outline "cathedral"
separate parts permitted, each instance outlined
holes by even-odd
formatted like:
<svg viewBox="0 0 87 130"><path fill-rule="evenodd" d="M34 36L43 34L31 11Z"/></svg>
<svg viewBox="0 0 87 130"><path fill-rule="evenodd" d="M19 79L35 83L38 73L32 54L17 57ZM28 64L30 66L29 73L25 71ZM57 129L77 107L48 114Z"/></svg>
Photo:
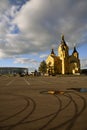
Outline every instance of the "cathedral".
<svg viewBox="0 0 87 130"><path fill-rule="evenodd" d="M47 57L46 61L47 67L47 74L51 75L60 74L79 74L80 72L80 63L79 54L76 49L76 47L74 47L74 49L71 56L70 54L69 56L69 48L65 41L64 36L65 35L62 35L61 40L61 42L59 46L58 47L58 56L55 55L57 54L55 54L53 49L52 48L51 54Z"/></svg>

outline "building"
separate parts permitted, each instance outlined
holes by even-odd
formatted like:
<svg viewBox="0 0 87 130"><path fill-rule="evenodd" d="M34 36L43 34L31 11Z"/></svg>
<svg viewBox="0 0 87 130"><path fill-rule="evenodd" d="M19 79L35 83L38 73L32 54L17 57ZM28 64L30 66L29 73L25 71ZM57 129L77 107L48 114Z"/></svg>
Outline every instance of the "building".
<svg viewBox="0 0 87 130"><path fill-rule="evenodd" d="M65 35L62 35L61 40L61 42L59 46L58 47L58 56L55 55L57 54L55 54L53 49L52 48L51 54L47 57L46 61L47 67L47 74L51 75L56 74L76 74L80 73L80 65L79 54L76 49L76 47L74 47L74 49L71 56L70 54L69 56L69 48L65 41L64 36Z"/></svg>
<svg viewBox="0 0 87 130"><path fill-rule="evenodd" d="M20 74L24 73L27 74L28 72L28 68L15 67L0 67L0 74Z"/></svg>

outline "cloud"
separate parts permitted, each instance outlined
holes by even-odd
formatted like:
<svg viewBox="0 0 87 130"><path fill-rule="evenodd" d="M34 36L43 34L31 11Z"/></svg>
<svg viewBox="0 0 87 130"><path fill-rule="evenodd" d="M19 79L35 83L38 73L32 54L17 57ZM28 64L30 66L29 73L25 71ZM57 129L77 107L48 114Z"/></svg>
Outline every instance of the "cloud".
<svg viewBox="0 0 87 130"><path fill-rule="evenodd" d="M78 46L87 43L87 0L53 0L47 0L45 3L44 0L31 0L29 1L25 0L21 0L22 2L17 3L17 0L12 0L14 1L8 0L4 0L0 1L0 58L6 58L8 57L13 58L19 55L35 53L43 53L41 57L39 58L44 58L45 56L44 52L48 51L52 48L56 49L61 40L61 36L62 32L65 36L65 39L69 47L69 48L73 48L74 44ZM19 63L17 62L23 63L23 58L22 60L21 58L22 62L17 60L14 62Z"/></svg>
<svg viewBox="0 0 87 130"><path fill-rule="evenodd" d="M87 69L87 59L82 59L80 60L81 64L81 67L82 69L85 68Z"/></svg>
<svg viewBox="0 0 87 130"><path fill-rule="evenodd" d="M0 0L0 14L1 14L10 7L9 1L7 0L2 0L4 1Z"/></svg>
<svg viewBox="0 0 87 130"><path fill-rule="evenodd" d="M55 44L55 42L59 41L60 34L63 33L65 34L66 38L70 44L69 46L71 47L72 46L71 43L74 44L79 44L80 40L83 39L84 33L86 32L87 28L87 23L86 25L87 20L86 15L87 17L86 11L87 13L87 9L86 7L87 1L85 0L82 1L82 0L77 1L73 0L74 1L66 0L67 1L61 0L54 0L54 2L53 2L50 0L44 2L44 0L32 0L26 4L22 7L20 11L15 18L14 22L17 24L21 31L28 35L29 38L32 39L38 43L38 45L42 45L43 47L43 44L47 46L48 47L46 44L50 45ZM27 13L28 12L30 13Z"/></svg>
<svg viewBox="0 0 87 130"><path fill-rule="evenodd" d="M17 64L15 63L27 64L37 64L38 62L36 60L28 58L15 58L15 59L14 63Z"/></svg>
<svg viewBox="0 0 87 130"><path fill-rule="evenodd" d="M33 71L33 69L34 71L36 67L38 70L39 62L34 59L26 58L15 58L14 63L15 64L23 64L21 65L27 66L27 69L29 66L29 70Z"/></svg>
<svg viewBox="0 0 87 130"><path fill-rule="evenodd" d="M41 59L46 58L47 58L48 55L47 54L44 54L40 55L40 57Z"/></svg>

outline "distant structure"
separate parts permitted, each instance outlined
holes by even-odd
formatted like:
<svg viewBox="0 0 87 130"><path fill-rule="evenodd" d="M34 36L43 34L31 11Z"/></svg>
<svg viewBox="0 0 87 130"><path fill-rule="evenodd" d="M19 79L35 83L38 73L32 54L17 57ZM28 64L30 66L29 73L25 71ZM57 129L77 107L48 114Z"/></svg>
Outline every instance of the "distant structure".
<svg viewBox="0 0 87 130"><path fill-rule="evenodd" d="M47 74L51 75L56 74L79 74L80 72L80 63L79 54L76 49L76 47L74 47L74 49L71 56L70 54L69 56L69 48L66 43L64 37L64 35L62 35L61 40L61 42L58 48L58 56L56 56L53 49L52 48L51 54L47 57L46 61L47 67Z"/></svg>
<svg viewBox="0 0 87 130"><path fill-rule="evenodd" d="M28 72L28 68L15 67L0 67L0 74L20 74L24 73L27 74Z"/></svg>

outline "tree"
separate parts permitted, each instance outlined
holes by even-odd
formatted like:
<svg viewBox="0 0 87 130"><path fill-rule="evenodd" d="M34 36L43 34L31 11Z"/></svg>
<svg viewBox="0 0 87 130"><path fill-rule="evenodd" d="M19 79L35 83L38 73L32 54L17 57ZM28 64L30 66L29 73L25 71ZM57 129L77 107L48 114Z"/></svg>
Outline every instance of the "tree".
<svg viewBox="0 0 87 130"><path fill-rule="evenodd" d="M45 61L44 60L40 63L39 70L40 72L44 74L44 72L45 74L47 70L47 66Z"/></svg>

